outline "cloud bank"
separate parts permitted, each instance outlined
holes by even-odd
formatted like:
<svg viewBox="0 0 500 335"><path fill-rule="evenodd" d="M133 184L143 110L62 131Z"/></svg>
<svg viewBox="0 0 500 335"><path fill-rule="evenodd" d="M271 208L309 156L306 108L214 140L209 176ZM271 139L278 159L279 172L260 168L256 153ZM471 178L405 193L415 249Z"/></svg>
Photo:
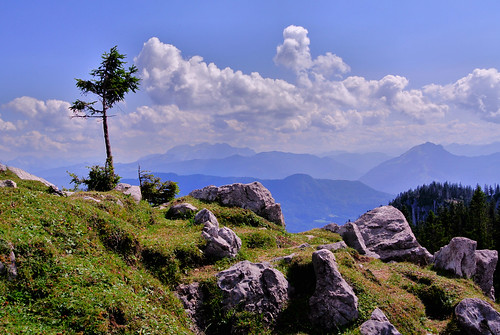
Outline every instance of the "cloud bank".
<svg viewBox="0 0 500 335"><path fill-rule="evenodd" d="M234 145L251 147L257 150L278 150L302 152L317 152L335 149L384 151L387 146L398 146L405 148L429 140L441 143L471 140L484 141L484 129L497 134L500 121L500 73L495 69L478 69L453 83L446 85L431 84L419 89L409 89L409 79L401 76L389 74L378 80L348 75L351 67L340 57L330 52L313 57L309 47L311 42L306 28L291 25L283 30L283 43L276 46L275 64L291 71L297 77L294 82L263 77L257 71L248 74L229 68L219 68L216 64L205 62L201 56L184 57L179 49L154 37L145 42L139 55L134 59L142 78L141 89L147 93L153 103L119 115L111 121L111 139L115 154L123 160L131 160L150 153L164 152L173 145L202 142L226 142ZM71 119L68 102L57 100L40 101L31 97L21 97L1 106L0 129L3 135L0 141L0 149L29 153L29 145L34 145L38 153L54 149L69 155L77 151L88 152L102 149L102 132L100 124L78 119ZM491 141L500 139L490 136Z"/></svg>

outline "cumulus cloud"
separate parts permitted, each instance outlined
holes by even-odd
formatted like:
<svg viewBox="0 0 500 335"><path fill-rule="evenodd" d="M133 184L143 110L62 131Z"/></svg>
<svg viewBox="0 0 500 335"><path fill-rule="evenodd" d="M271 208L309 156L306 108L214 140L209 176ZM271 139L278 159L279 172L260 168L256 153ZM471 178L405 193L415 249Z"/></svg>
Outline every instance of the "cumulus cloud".
<svg viewBox="0 0 500 335"><path fill-rule="evenodd" d="M216 64L205 62L201 56L184 57L179 49L154 37L145 42L140 53L134 60L139 69L142 80L141 89L146 92L154 103L120 115L110 121L111 143L117 158L135 159L146 154L162 152L177 144L204 142L225 142L238 146L248 146L260 150L294 150L313 151L330 150L333 142L339 148L351 146L373 147L396 142L402 145L414 145L428 140L442 142L437 136L455 139L465 135L472 139L487 120L490 133L500 124L500 75L496 69L476 70L454 83L447 85L428 85L421 89L409 89L409 79L401 76L389 74L377 80L370 80L360 76L345 76L351 69L340 57L331 52L315 57L311 55L308 31L301 26L289 26L283 30L283 41L276 49L275 63L291 70L298 76L295 84L281 79L266 78L256 72L247 74L231 68L219 68ZM101 124L93 120L72 119L68 102L57 100L40 100L30 97L20 97L1 106L0 129L0 148L21 151L42 153L56 150L67 154L104 153ZM484 119L473 127L457 114L458 108Z"/></svg>
<svg viewBox="0 0 500 335"><path fill-rule="evenodd" d="M295 71L299 78L301 83L305 84L309 84L309 76L315 78L320 77L320 78L343 74L350 71L350 67L338 56L329 52L324 55L320 55L313 60L309 49L310 41L308 37L308 30L299 26L291 25L284 29L283 34L284 42L277 47L277 52L274 58L275 63Z"/></svg>
<svg viewBox="0 0 500 335"><path fill-rule="evenodd" d="M96 152L94 148L102 132L100 124L91 121L71 118L72 113L69 109L70 103L60 100L41 100L31 97L24 96L15 99L1 106L2 113L7 121L0 120L0 130L7 131L0 139L0 146L7 148L12 152L16 152L28 155L50 157L56 157L62 153L66 155L78 157L90 156Z"/></svg>
<svg viewBox="0 0 500 335"><path fill-rule="evenodd" d="M489 69L476 69L471 73L452 84L442 86L440 85L429 85L423 88L423 92L438 101L456 106L478 114L482 118L490 122L500 123L500 74L497 69L491 68Z"/></svg>

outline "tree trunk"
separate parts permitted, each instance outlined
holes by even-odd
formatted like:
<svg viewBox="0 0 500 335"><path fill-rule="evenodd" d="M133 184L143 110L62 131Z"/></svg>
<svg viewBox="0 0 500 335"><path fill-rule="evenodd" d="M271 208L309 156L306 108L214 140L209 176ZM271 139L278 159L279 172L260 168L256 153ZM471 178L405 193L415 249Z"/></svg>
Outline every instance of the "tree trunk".
<svg viewBox="0 0 500 335"><path fill-rule="evenodd" d="M113 171L114 171L113 161L110 144L108 131L107 116L107 107L104 102L103 105L103 114L102 118L103 122L103 128L104 136L106 151L107 158L106 161L106 167L110 168L112 172Z"/></svg>

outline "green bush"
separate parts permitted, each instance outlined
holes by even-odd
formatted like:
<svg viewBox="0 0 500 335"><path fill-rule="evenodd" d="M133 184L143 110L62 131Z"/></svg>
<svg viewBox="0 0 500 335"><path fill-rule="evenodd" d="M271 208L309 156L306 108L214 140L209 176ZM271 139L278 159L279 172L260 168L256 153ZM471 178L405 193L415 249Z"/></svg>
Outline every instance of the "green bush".
<svg viewBox="0 0 500 335"><path fill-rule="evenodd" d="M156 206L162 204L166 203L174 199L179 192L178 184L172 181L161 182L161 180L159 177L155 177L153 174L147 173L149 171L143 171L139 170L139 178L141 191L143 199L147 201L151 204Z"/></svg>
<svg viewBox="0 0 500 335"><path fill-rule="evenodd" d="M108 165L104 167L96 165L90 167L88 178L79 178L76 174L70 173L69 174L73 179L69 182L75 185L75 188L77 188L82 184L86 185L88 191L109 191L115 188L120 181L121 177L115 174L113 168Z"/></svg>

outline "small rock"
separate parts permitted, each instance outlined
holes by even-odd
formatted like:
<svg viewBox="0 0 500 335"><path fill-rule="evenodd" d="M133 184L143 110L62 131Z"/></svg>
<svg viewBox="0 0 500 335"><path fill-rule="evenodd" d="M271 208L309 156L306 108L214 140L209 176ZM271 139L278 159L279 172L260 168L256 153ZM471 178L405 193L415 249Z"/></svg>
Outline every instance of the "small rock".
<svg viewBox="0 0 500 335"><path fill-rule="evenodd" d="M119 183L115 188L115 190L123 193L124 194L132 196L132 197L136 203L139 203L142 199L142 195L141 191L140 186L134 186L129 184L123 183Z"/></svg>
<svg viewBox="0 0 500 335"><path fill-rule="evenodd" d="M339 241L339 242L328 244L323 245L319 245L317 248L317 250L325 249L328 250L333 251L341 249L344 249L348 247L344 241Z"/></svg>
<svg viewBox="0 0 500 335"><path fill-rule="evenodd" d="M10 260L10 264L8 265L7 270L8 280L12 281L13 280L17 277L18 273L17 267L15 262L16 258L13 250L12 250L9 256Z"/></svg>
<svg viewBox="0 0 500 335"><path fill-rule="evenodd" d="M267 263L252 263L248 261L243 261L234 265L228 269L217 274L217 284L223 293L223 307L225 311L239 306L246 311L262 314L265 321L269 324L276 319L288 300L289 286L288 282L280 271L273 268Z"/></svg>
<svg viewBox="0 0 500 335"><path fill-rule="evenodd" d="M434 254L434 264L436 268L449 271L460 277L470 278L476 273L476 258L475 254L477 242L464 237L456 237L451 240L449 244L443 247Z"/></svg>
<svg viewBox="0 0 500 335"><path fill-rule="evenodd" d="M171 206L167 213L167 217L170 218L181 218L192 217L194 214L198 209L194 206L188 203L182 203Z"/></svg>
<svg viewBox="0 0 500 335"><path fill-rule="evenodd" d="M10 180L0 180L0 187L13 188L17 188L17 184L14 181Z"/></svg>
<svg viewBox="0 0 500 335"><path fill-rule="evenodd" d="M322 329L329 331L336 329L339 326L347 324L358 317L358 299L351 288L343 278L340 273L333 253L325 249L313 252L312 260L316 277L316 289L309 301L310 311L309 318L314 325Z"/></svg>
<svg viewBox="0 0 500 335"><path fill-rule="evenodd" d="M242 243L240 238L230 229L226 227L219 229L219 224L217 220L214 222L206 221L202 231L202 237L208 242L204 250L204 254L209 257L217 259L221 259L226 257L235 258L241 248Z"/></svg>
<svg viewBox="0 0 500 335"><path fill-rule="evenodd" d="M371 315L371 319L363 323L360 327L360 333L363 335L402 335L389 321L385 315L381 310L377 308L373 311Z"/></svg>
<svg viewBox="0 0 500 335"><path fill-rule="evenodd" d="M312 246L308 243L304 243L300 245L295 248L302 249L310 248Z"/></svg>
<svg viewBox="0 0 500 335"><path fill-rule="evenodd" d="M493 285L494 274L498 260L498 250L476 250L475 253L476 264L476 268L474 277L474 281L478 284L486 296L495 301L495 291Z"/></svg>
<svg viewBox="0 0 500 335"><path fill-rule="evenodd" d="M471 335L496 335L500 334L500 313L498 312L486 302L477 298L469 298L461 301L455 308L455 313L458 322L462 330Z"/></svg>
<svg viewBox="0 0 500 335"><path fill-rule="evenodd" d="M278 257L271 260L273 262L278 262L283 261L288 264L291 263L292 259L297 255L294 253L291 254L286 256L284 256Z"/></svg>
<svg viewBox="0 0 500 335"><path fill-rule="evenodd" d="M195 215L194 219L194 223L198 225L204 224L207 222L218 225L218 222L214 214L209 210L205 208L204 208Z"/></svg>
<svg viewBox="0 0 500 335"><path fill-rule="evenodd" d="M332 222L324 226L322 229L325 230L335 233L338 233L340 229L340 226L337 224Z"/></svg>
<svg viewBox="0 0 500 335"><path fill-rule="evenodd" d="M94 197L86 196L85 196L81 199L86 200L93 201L99 203L101 202L101 200L93 198Z"/></svg>

